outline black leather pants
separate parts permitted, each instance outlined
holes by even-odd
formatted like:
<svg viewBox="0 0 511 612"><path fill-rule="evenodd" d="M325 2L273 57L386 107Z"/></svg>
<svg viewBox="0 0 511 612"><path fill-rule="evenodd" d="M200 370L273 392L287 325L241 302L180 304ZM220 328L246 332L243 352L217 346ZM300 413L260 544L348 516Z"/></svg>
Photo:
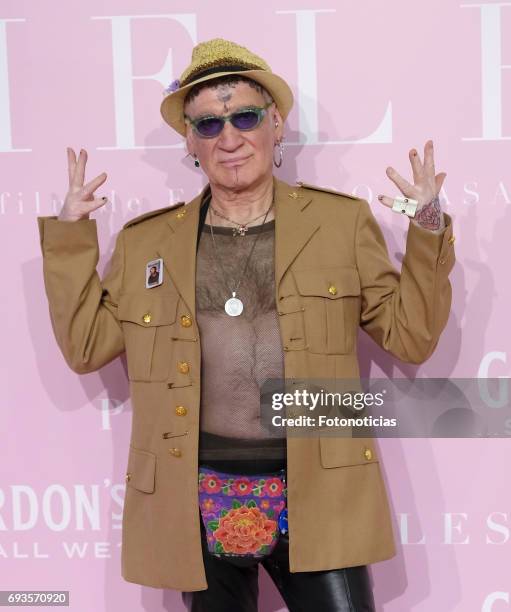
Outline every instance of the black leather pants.
<svg viewBox="0 0 511 612"><path fill-rule="evenodd" d="M208 553L204 527L201 523L203 555L208 586L207 590L182 593L183 602L189 612L257 612L258 586L258 563L262 564L269 574L278 589L290 612L375 612L374 600L366 565L331 570L293 573L289 573L288 551L289 539L287 534L280 534L279 540L272 553L259 562L253 561L245 567L240 567L236 561L223 560Z"/></svg>

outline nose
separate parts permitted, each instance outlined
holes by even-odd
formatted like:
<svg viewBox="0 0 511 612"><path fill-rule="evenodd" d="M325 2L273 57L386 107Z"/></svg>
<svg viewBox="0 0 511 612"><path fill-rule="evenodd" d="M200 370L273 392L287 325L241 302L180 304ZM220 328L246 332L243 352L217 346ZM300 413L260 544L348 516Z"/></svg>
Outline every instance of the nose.
<svg viewBox="0 0 511 612"><path fill-rule="evenodd" d="M227 121L225 123L221 133L220 134L218 143L219 147L226 151L234 151L238 148L243 144L243 139L241 135L239 130L234 127L231 123Z"/></svg>

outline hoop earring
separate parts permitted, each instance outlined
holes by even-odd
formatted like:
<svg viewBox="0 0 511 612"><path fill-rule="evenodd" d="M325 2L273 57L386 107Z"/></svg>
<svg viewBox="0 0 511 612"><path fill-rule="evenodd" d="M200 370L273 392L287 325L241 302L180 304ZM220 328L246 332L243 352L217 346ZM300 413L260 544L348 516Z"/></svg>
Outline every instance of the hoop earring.
<svg viewBox="0 0 511 612"><path fill-rule="evenodd" d="M283 147L281 142L280 141L274 144L273 155L273 161L274 165L278 168L282 165L283 157ZM278 163L276 162L275 157L275 146L279 145L279 159Z"/></svg>

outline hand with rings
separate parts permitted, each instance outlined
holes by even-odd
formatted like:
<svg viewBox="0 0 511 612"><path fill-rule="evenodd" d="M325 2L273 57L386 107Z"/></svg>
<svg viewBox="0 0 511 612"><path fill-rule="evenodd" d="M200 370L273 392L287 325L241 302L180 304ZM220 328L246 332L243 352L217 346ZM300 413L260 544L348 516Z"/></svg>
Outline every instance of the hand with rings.
<svg viewBox="0 0 511 612"><path fill-rule="evenodd" d="M381 203L395 211L407 214L413 223L427 229L440 232L445 228L444 220L439 201L439 193L446 176L445 171L435 175L433 147L433 140L427 140L424 149L424 163L422 163L418 152L414 149L410 150L409 157L412 168L414 184L413 185L406 180L392 167L387 167L387 175L394 183L402 193L404 197L393 198L383 195L377 196Z"/></svg>

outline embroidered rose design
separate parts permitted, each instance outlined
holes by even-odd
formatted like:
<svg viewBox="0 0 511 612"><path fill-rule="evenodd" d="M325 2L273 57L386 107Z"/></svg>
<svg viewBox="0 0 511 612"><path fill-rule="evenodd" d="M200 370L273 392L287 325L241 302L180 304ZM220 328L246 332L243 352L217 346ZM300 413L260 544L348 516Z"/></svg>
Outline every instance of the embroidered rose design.
<svg viewBox="0 0 511 612"><path fill-rule="evenodd" d="M251 491L252 488L250 478L241 477L243 478L238 478L233 482L232 487L236 495L248 495Z"/></svg>
<svg viewBox="0 0 511 612"><path fill-rule="evenodd" d="M222 485L222 481L216 475L212 474L207 474L200 482L200 488L207 493L210 494L218 493L221 489Z"/></svg>
<svg viewBox="0 0 511 612"><path fill-rule="evenodd" d="M263 489L263 493L271 497L275 497L280 495L283 489L283 485L282 481L278 478L271 478L267 479Z"/></svg>
<svg viewBox="0 0 511 612"><path fill-rule="evenodd" d="M217 540L222 546L224 551L237 554L256 553L261 547L271 544L273 535L277 528L276 521L269 519L266 514L262 512L256 507L242 506L233 508L226 514L220 518L218 527L213 534Z"/></svg>

